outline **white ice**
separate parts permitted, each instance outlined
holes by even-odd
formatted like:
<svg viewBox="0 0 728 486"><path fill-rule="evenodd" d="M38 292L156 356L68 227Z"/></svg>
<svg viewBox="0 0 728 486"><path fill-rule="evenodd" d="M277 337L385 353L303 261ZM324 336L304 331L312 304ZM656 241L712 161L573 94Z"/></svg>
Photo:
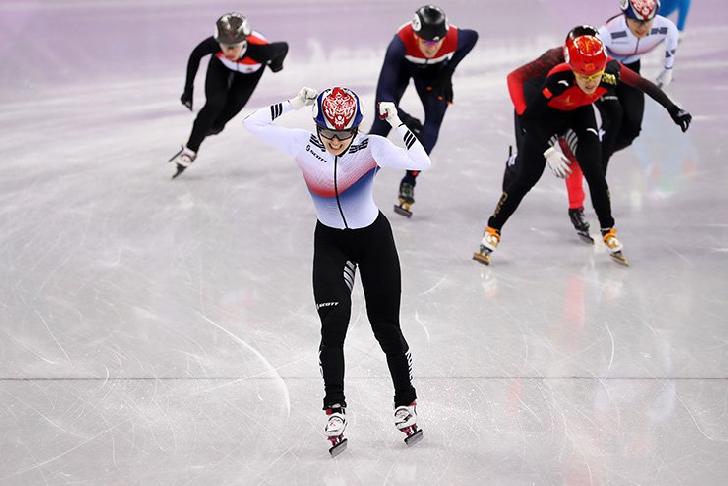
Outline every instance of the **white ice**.
<svg viewBox="0 0 728 486"><path fill-rule="evenodd" d="M602 22L617 11L617 2L498 0L441 2L454 24L480 31L480 42L455 75L455 103L448 111L433 158L434 169L420 177L412 220L392 214L400 172L380 172L375 199L394 227L403 273L402 326L412 349L424 441L409 449L391 423L391 385L383 356L368 326L359 281L346 346L349 450L332 460L327 453L317 357L319 327L310 284L314 211L294 162L255 141L240 125L248 111L293 96L303 83L319 89L339 83L358 90L371 114L374 90L386 44L418 4L395 2L252 1L241 4L162 0L125 2L5 0L0 9L0 484L153 485L282 484L364 485L379 484L724 484L728 473L728 275L727 67L728 7L720 0L694 1L669 94L695 116L689 131L683 135L660 106L648 100L642 135L635 144L612 159L609 176L614 214L631 268L611 263L601 243L589 248L577 239L567 218L564 184L546 172L505 228L491 268L472 261L485 221L497 202L508 143L512 143L512 110L504 82L507 71L556 45L574 24ZM174 183L167 160L187 137L194 117L179 104L187 55L222 12L243 8L255 28L273 40L288 40L292 49L281 74L266 73L248 107L219 135L206 140L194 165ZM662 52L644 59L645 76L658 74ZM195 108L203 106L204 60L197 78ZM303 111L281 121L290 126L311 127ZM415 95L408 93L403 106L421 115ZM587 210L593 229L598 225L591 207Z"/></svg>

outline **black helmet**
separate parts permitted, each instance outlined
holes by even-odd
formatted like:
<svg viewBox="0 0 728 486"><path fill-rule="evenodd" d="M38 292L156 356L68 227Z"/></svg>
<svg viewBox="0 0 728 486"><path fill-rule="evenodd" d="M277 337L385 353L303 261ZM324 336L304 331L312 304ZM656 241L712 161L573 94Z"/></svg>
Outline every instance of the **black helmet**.
<svg viewBox="0 0 728 486"><path fill-rule="evenodd" d="M567 35L566 42L573 40L579 37L586 35L590 36L599 37L598 31L593 27L589 25L579 25L570 30Z"/></svg>
<svg viewBox="0 0 728 486"><path fill-rule="evenodd" d="M246 17L238 13L232 12L224 15L219 18L216 23L214 38L219 44L238 44L244 42L247 36L251 34L251 29Z"/></svg>
<svg viewBox="0 0 728 486"><path fill-rule="evenodd" d="M412 21L412 26L416 35L425 40L430 41L438 41L444 38L448 31L447 19L444 11L439 7L431 5L427 5L420 8L416 11Z"/></svg>

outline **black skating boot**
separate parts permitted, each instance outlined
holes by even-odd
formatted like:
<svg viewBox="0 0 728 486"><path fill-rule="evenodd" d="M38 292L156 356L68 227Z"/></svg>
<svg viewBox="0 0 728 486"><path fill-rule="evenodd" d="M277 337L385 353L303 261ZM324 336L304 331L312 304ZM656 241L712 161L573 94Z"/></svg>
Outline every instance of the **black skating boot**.
<svg viewBox="0 0 728 486"><path fill-rule="evenodd" d="M590 225L584 217L584 207L573 209L569 209L568 212L571 221L579 237L585 242L589 244L594 244L594 239L589 233Z"/></svg>

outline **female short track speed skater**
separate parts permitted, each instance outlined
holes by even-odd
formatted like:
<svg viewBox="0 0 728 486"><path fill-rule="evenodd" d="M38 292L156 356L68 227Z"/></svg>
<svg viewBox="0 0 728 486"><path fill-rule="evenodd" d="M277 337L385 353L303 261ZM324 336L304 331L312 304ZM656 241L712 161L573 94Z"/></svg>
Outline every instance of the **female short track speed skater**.
<svg viewBox="0 0 728 486"><path fill-rule="evenodd" d="M663 90L671 83L675 56L678 45L678 30L670 20L657 14L660 4L659 0L619 0L622 13L608 20L606 24L599 29L598 34L605 45L609 56L621 62L628 68L637 73L641 71L641 56L654 50L664 44L665 53L662 70L655 80L657 86ZM613 154L631 145L638 136L641 130L645 104L644 90L621 82L612 94L600 98L595 104L601 113L603 138L602 149L602 164L606 173L608 164ZM569 214L577 233L582 234L585 227L587 235L589 226L584 217L584 204L583 175L574 155L578 138L570 133L559 142L565 154L572 162L572 172L566 179L569 204Z"/></svg>
<svg viewBox="0 0 728 486"><path fill-rule="evenodd" d="M170 161L176 163L176 171L172 179L177 177L195 160L202 141L208 136L220 133L224 128L227 122L240 112L249 99L262 75L266 64L274 73L282 70L284 60L288 51L288 44L284 42L269 43L260 33L252 30L246 17L235 12L222 15L216 22L214 35L202 41L191 53L188 60L184 90L181 99L182 104L192 112L194 80L202 57L209 54L213 55L208 65L205 86L206 103L196 117L188 141Z"/></svg>
<svg viewBox="0 0 728 486"><path fill-rule="evenodd" d="M621 149L629 145L638 132L633 129L634 124L628 120L638 120L640 125L644 106L644 92L667 109L671 116L679 110L659 87L645 79L629 74L612 90L597 100L595 104L602 116L602 165L605 172L610 158L616 148ZM512 71L507 77L509 93L516 109L516 134L517 146L520 139L519 114L525 107L527 98L539 89L541 83L549 70L564 61L564 50L562 46L548 50L538 58ZM585 194L583 188L583 174L575 156L579 139L571 129L552 138L553 145L561 151L571 162L570 168L571 172L566 179L569 206L568 214L577 233L586 243L594 244L589 231L590 226L584 215ZM571 30L566 39L584 35L590 35L605 38L606 34L601 35L592 26L582 25ZM508 180L517 169L515 165L516 157L512 155L507 161L503 184L504 191ZM673 43L666 43L666 67L672 68L674 52L670 47ZM659 44L664 29L661 26L660 31L650 35L653 48ZM634 92L639 93L641 103L631 104L631 97ZM621 39L625 36L620 31L615 37ZM658 83L663 79L667 79L670 75L658 77ZM621 99L625 93L623 110ZM622 122L623 118L628 119L623 126ZM664 69L663 73L671 71Z"/></svg>
<svg viewBox="0 0 728 486"><path fill-rule="evenodd" d="M388 46L376 89L376 103L391 102L397 106L399 116L420 140L427 154L431 153L436 143L443 118L448 107L453 101L452 76L459 63L474 47L478 39L478 34L475 30L461 29L449 24L446 15L441 8L431 5L426 5L416 10L413 20L400 28ZM411 207L414 203L414 189L419 171L409 169L399 185L399 204L395 206L395 212L408 217L412 216ZM411 78L414 82L415 88L424 108L424 124L398 106L409 84ZM375 119L369 133L386 137L391 128L385 120Z"/></svg>
<svg viewBox="0 0 728 486"><path fill-rule="evenodd" d="M319 360L325 388L323 407L327 415L326 434L331 442L331 454L336 455L347 446L343 434L346 427L344 384L344 361L343 346L351 313L351 295L356 269L360 270L368 317L375 336L385 354L394 386L395 426L406 434L405 442L412 443L423 436L417 425L416 393L412 383L410 349L400 329L399 316L401 291L400 265L390 225L373 201L373 178L381 167L421 170L429 168L430 160L421 144L399 118L394 103L381 103L380 113L396 130L406 149L397 147L383 137L357 133L363 117L358 96L348 88L334 87L317 95L315 90L304 88L292 99L255 112L244 120L245 127L259 138L295 159L302 173L317 213L317 221L314 236L313 287L316 306L321 322ZM306 130L281 127L272 123L278 116L312 103L316 134Z"/></svg>
<svg viewBox="0 0 728 486"><path fill-rule="evenodd" d="M572 129L579 139L576 157L580 163L590 189L592 203L599 218L603 240L611 257L618 262L626 265L627 261L622 252L622 245L616 236L605 174L601 164L601 145L596 118L592 104L623 82L635 86L654 85L616 61L609 59L602 41L596 35L582 35L577 29L572 30L565 43L564 54L567 61L552 68L534 95L526 100L523 89L513 90L509 82L509 88L516 111L516 134L518 142L518 152L513 173L504 182L504 190L493 214L489 219L479 250L472 258L486 265L499 242L501 228L516 209L525 195L541 177L546 163L558 177L565 177L570 171L569 160L549 144L550 137ZM691 115L675 105L656 86L655 98L665 106L673 119L684 131L689 127ZM522 70L527 71L528 67L523 65Z"/></svg>

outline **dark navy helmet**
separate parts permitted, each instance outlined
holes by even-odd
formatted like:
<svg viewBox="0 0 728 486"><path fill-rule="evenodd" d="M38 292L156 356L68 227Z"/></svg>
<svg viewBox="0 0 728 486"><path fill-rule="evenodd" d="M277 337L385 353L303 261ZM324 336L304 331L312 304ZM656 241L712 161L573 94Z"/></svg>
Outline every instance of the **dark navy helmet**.
<svg viewBox="0 0 728 486"><path fill-rule="evenodd" d="M419 8L415 13L411 23L414 31L417 36L427 41L438 41L444 38L448 31L448 27L447 18L444 11L439 7L432 5L427 5Z"/></svg>

